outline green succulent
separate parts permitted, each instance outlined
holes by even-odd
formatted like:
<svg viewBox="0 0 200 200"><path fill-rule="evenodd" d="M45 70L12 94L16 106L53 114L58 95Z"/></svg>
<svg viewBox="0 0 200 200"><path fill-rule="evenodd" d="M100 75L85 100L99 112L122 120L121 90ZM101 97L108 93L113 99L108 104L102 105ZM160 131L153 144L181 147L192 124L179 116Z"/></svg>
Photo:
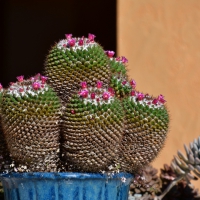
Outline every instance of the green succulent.
<svg viewBox="0 0 200 200"><path fill-rule="evenodd" d="M158 98L154 98L148 95L145 95L141 93L136 91L132 91L130 96L123 99L123 107L125 111L125 133L121 144L119 153L116 159L116 162L120 163L121 169L123 171L134 172L141 169L146 165L150 163L157 155L162 148L168 131L169 118L167 110L164 104L165 101L162 95L159 95Z"/></svg>
<svg viewBox="0 0 200 200"><path fill-rule="evenodd" d="M119 100L112 96L113 94L101 87L101 82L97 82L97 87L85 87L87 83L83 82L83 87L78 94L72 97L69 102L66 106L66 111L63 118L63 129L62 133L63 143L63 151L65 159L69 166L74 171L97 172L101 170L105 170L111 163L116 154L123 135L123 127L124 113L121 105Z"/></svg>
<svg viewBox="0 0 200 200"><path fill-rule="evenodd" d="M97 80L104 82L104 86L108 86L110 82L111 75L109 63L109 59L100 45L94 41L94 35L90 34L89 33L88 38L73 38L71 34L66 34L66 39L61 40L52 47L46 59L45 66L45 75L48 76L48 82L61 98L63 102L67 102L69 98L74 92L78 90L81 82L86 81L89 86L95 86Z"/></svg>

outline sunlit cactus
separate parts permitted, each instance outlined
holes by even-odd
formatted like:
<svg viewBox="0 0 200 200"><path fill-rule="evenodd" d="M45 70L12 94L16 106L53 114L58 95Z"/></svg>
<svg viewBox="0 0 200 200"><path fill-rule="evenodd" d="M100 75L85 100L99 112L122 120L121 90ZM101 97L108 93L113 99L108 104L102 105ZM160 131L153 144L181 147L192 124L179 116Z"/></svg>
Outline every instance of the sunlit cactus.
<svg viewBox="0 0 200 200"><path fill-rule="evenodd" d="M169 118L167 110L164 104L165 102L164 98L161 94L156 98L151 97L147 94L145 95L135 90L132 90L130 96L126 98L124 98L122 103L125 113L125 133L123 139L121 143L119 154L116 158L116 162L120 163L122 171L134 172L140 169L151 162L158 154L162 148L164 144L168 130Z"/></svg>
<svg viewBox="0 0 200 200"><path fill-rule="evenodd" d="M59 125L60 115L60 101L56 94L46 83L47 78L38 74L38 75L27 80L24 80L22 76L17 77L18 81L15 83L11 83L10 87L4 92L2 99L2 124L3 130L10 154L11 158L15 161L16 165L23 165L27 167L27 170L34 171L57 171L57 164L59 160L59 141L60 137L59 133L60 129Z"/></svg>
<svg viewBox="0 0 200 200"><path fill-rule="evenodd" d="M121 105L119 100L115 98L112 92L108 91L102 87L102 82L98 81L96 87L88 87L86 82L81 82L82 89L78 93L78 94L71 98L69 103L66 106L66 113L64 114L62 140L63 138L63 153L66 160L72 169L76 171L97 172L101 170L105 170L109 165L115 157L124 132L123 127L124 117L124 113Z"/></svg>
<svg viewBox="0 0 200 200"><path fill-rule="evenodd" d="M18 81L12 84L4 91L0 84L0 120L4 132L0 135L5 136L9 152L17 167L20 166L26 166L29 171L52 171L65 170L88 172L92 172L109 171L109 167L114 165L121 171L134 173L139 169L150 163L157 155L163 146L166 136L168 130L169 118L165 103L164 97L160 95L156 98L144 94L135 90L136 82L128 77L127 72L127 60L124 56L120 57L114 57L115 51L106 51L94 40L96 35L90 34L86 37L77 38L72 36L72 34L66 34L64 39L55 44L50 50L46 58L44 69L45 76L37 75L25 81L22 75L17 77Z"/></svg>
<svg viewBox="0 0 200 200"><path fill-rule="evenodd" d="M66 34L66 38L63 40L61 40L52 47L46 59L45 66L45 75L49 77L48 82L53 88L65 103L73 93L79 89L79 85L81 81L86 81L89 86L94 86L98 80L103 82L105 86L109 86L111 75L109 64L109 57L105 53L102 47L98 43L94 41L95 35L89 34L87 38L83 37L77 38L72 37L72 34Z"/></svg>

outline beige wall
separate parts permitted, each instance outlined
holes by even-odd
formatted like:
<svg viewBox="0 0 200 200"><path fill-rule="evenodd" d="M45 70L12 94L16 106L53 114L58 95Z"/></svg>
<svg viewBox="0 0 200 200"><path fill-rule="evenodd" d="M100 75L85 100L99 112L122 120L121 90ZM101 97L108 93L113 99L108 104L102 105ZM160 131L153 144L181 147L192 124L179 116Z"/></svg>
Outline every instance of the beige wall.
<svg viewBox="0 0 200 200"><path fill-rule="evenodd" d="M170 131L164 148L157 159L153 163L154 167L161 168L165 162L169 164L171 160L179 148L184 153L183 143L188 144L200 135L200 0L118 0L117 12L118 12L117 32L118 36L118 56L125 55L129 60L129 73L130 77L135 79L137 83L137 89L143 92L147 92L156 96L160 94L164 95L166 99L171 118ZM200 188L200 180L194 184Z"/></svg>

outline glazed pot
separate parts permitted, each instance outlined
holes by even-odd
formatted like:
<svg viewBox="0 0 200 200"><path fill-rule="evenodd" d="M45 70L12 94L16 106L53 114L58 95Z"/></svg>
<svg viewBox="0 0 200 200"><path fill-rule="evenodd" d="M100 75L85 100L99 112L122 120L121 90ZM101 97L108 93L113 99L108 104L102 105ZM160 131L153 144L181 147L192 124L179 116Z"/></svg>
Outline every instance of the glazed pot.
<svg viewBox="0 0 200 200"><path fill-rule="evenodd" d="M118 173L113 175L109 175L98 173L71 173L73 172L63 173L34 172L32 173L10 173L1 175L1 180L3 185L4 191L5 200L127 200L131 179L134 177L130 174L126 173Z"/></svg>

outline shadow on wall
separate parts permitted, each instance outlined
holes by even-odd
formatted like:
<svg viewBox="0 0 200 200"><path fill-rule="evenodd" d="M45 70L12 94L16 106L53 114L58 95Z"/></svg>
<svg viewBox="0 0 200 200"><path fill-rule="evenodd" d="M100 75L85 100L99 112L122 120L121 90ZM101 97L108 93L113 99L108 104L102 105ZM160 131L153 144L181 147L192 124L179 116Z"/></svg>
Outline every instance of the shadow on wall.
<svg viewBox="0 0 200 200"><path fill-rule="evenodd" d="M8 86L9 82L13 82L16 80L16 76L21 75L30 76L42 71L45 58L51 46L60 39L64 38L64 34L71 33L76 37L87 36L89 32L96 35L96 41L100 43L105 49L116 51L116 0L105 1L101 0L95 1L89 0L79 1L70 0L66 1L62 0L46 0L42 1L38 0L31 1L19 0L18 1L12 0L4 0L0 2L1 26L3 51L0 55L1 63L0 81L5 87Z"/></svg>

